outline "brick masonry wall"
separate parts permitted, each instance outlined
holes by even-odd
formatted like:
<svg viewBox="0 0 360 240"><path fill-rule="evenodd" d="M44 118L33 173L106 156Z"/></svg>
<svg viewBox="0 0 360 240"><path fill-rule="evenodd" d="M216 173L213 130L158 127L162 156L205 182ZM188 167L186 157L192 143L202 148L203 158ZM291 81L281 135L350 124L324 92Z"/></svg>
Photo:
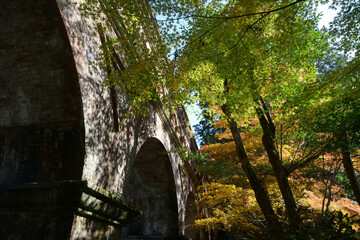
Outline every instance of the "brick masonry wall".
<svg viewBox="0 0 360 240"><path fill-rule="evenodd" d="M113 108L110 93L110 88L102 84L106 76L104 70L92 65L99 54L100 39L98 33L92 30L94 25L89 18L85 21L80 15L76 7L65 0L56 0L58 2L72 48L76 66L79 75L83 106L85 130L85 144L86 154L83 175L83 180L87 180L91 186L103 188L113 192L122 193L129 186L134 162L142 146L150 139L157 139L167 152L175 147L163 120L151 106L149 115L145 118L132 115L133 110L129 108L128 102L120 90L116 89L116 100L119 118L119 131L114 130ZM167 153L172 172L168 173L159 172L158 174L170 174L174 179L175 191L178 213L178 221L180 234L184 233L184 226L186 199L189 192L193 191L192 184L187 175L181 158L176 152ZM94 236L103 236L110 239L115 238L120 234L116 229L100 225L77 216L73 226L72 239L79 239ZM184 135L181 142L190 149L190 140L188 135ZM183 123L183 118L174 116L180 121L171 123L173 128ZM183 128L179 126L179 136L183 133ZM144 155L152 155L151 150ZM154 164L153 169L158 168ZM149 191L151 183L149 183Z"/></svg>
<svg viewBox="0 0 360 240"><path fill-rule="evenodd" d="M84 157L84 132L82 112L82 106L79 83L73 56L58 7L55 1L41 0L14 0L0 2L0 184L24 183L38 181L56 181L74 179L81 179ZM11 213L1 211L0 216L0 239L64 239L69 238L73 217L73 212L25 212Z"/></svg>
<svg viewBox="0 0 360 240"><path fill-rule="evenodd" d="M72 54L62 21L54 1L27 0L1 1L0 30L0 65L1 69L0 78L0 127L19 126L64 121L78 121L82 120L79 84Z"/></svg>
<svg viewBox="0 0 360 240"><path fill-rule="evenodd" d="M59 180L69 178L78 180L81 176L81 166L83 150L79 146L83 145L82 109L80 91L76 70L71 50L56 2L48 1L15 0L13 1L2 1L0 11L0 167L0 179L1 183ZM70 160L74 160L78 172L71 175L66 173L74 167L68 165ZM77 160L70 156L72 151L76 156ZM71 144L75 144L72 149Z"/></svg>
<svg viewBox="0 0 360 240"><path fill-rule="evenodd" d="M89 27L92 21L86 21L82 18L74 5L65 5L65 0L14 0L0 2L0 183L16 183L38 181L53 181L73 179L86 179L91 187L108 189L108 191L122 193L129 184L130 174L139 149L150 139L157 139L168 152L173 148L173 143L162 118L152 108L147 118L132 115L125 97L119 89L116 90L116 107L118 111L119 130L114 129L113 101L110 96L110 89L102 83L106 73L101 69L91 66L99 53L100 38ZM174 196L176 200L179 229L182 233L185 215L186 197L193 188L187 176L181 158L177 153L169 152L166 159L170 164L165 174L174 178ZM103 236L110 239L118 237L121 233L117 230L77 216L72 225L71 239L93 238ZM57 229L67 229L72 218L65 214L54 219L54 213L38 215L41 220L33 229L43 229L39 239L65 239L70 233L70 229L62 231L62 236ZM3 232L0 233L0 238L17 237L20 233L15 230L35 221L36 215L26 215L26 219L17 214L2 216L7 219L7 226L1 221ZM24 227L23 239L30 239L31 228ZM179 139L186 147L188 135Z"/></svg>

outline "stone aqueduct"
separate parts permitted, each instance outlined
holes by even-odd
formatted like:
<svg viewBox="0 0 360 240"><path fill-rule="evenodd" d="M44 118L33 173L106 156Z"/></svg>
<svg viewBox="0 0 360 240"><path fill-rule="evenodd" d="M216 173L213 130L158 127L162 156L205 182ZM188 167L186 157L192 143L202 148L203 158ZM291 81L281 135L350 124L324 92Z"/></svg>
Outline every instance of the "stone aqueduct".
<svg viewBox="0 0 360 240"><path fill-rule="evenodd" d="M165 111L161 105L149 105L150 113L147 117L132 116L125 98L120 92L103 85L104 70L89 67L99 52L100 38L91 34L75 7L64 7L64 0L12 0L0 1L0 239L124 239L157 236L175 239L183 235L194 240L196 233L185 226L192 222L197 213L194 203L194 192L197 185L197 179L190 162L184 161L179 154L170 150L176 148L185 147L192 151L196 150L196 145L190 133L186 114L182 106L175 112ZM121 219L112 219L108 211L101 218L101 213L83 206L86 211L78 212L79 197L86 192L96 197L99 205L117 202L105 192L120 193L125 197L125 201L138 207L144 213L135 222L122 228Z"/></svg>

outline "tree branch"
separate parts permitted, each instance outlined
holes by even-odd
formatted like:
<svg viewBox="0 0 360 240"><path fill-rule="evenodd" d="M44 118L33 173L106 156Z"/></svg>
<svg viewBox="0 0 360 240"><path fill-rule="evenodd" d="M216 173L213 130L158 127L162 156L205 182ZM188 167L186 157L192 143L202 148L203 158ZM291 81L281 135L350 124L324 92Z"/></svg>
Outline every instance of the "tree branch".
<svg viewBox="0 0 360 240"><path fill-rule="evenodd" d="M156 21L160 22L171 21L175 21L182 20L190 18L198 18L217 19L221 19L225 20L239 18L257 15L269 14L274 12L282 10L299 3L302 2L307 1L305 0L299 0L279 8L267 11L259 12L255 13L251 13L239 15L231 16L215 16L197 15L190 15L182 17L169 19L159 20Z"/></svg>

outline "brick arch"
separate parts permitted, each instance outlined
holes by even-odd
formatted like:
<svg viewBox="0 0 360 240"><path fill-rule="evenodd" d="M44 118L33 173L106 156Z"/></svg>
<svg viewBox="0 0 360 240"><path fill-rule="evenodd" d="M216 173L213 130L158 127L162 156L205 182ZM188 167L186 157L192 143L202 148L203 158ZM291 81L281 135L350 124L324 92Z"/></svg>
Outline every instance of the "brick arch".
<svg viewBox="0 0 360 240"><path fill-rule="evenodd" d="M141 147L135 159L129 172L129 176L124 187L124 194L126 201L131 203L140 208L143 214L134 223L123 229L123 236L150 236L173 237L178 236L178 212L176 190L173 172L169 156L163 144L157 138L149 138Z"/></svg>
<svg viewBox="0 0 360 240"><path fill-rule="evenodd" d="M195 197L193 193L191 192L190 191L187 197L186 204L185 210L186 208L185 215L185 230L184 235L189 239L194 240L199 239L199 233L195 227L194 224L195 224L195 220L197 216L197 207L195 201Z"/></svg>
<svg viewBox="0 0 360 240"><path fill-rule="evenodd" d="M141 183L135 193L150 191L143 200L150 202L151 196L159 196L163 193L168 196L158 202L154 206L171 213L162 217L161 212L153 208L159 224L142 224L143 234L169 236L178 234L178 229L182 228L186 195L193 187L194 177L189 163L185 163L177 153L166 154L165 149L177 148L183 145L190 147L190 137L183 114L173 114L170 120L161 106L151 106L151 116L146 118L128 115L129 109L128 102L122 92L108 87L103 84L106 73L103 69L92 65L100 52L99 46L101 41L98 36L82 17L74 4L67 4L68 0L13 0L0 2L0 48L3 57L0 61L0 183L9 185L33 182L51 182L47 185L50 189L53 182L68 180L86 180L91 187L105 189L110 192L130 192L136 182L150 183L145 187ZM10 213L2 214L0 224L3 228L0 239L7 239L10 234L15 233L24 239L46 237L51 239L81 239L90 239L101 234L117 240L118 229L78 216L73 220L74 211L60 212L46 212L42 207L39 213L24 214ZM135 166L143 160L153 163L154 171L165 173L158 176L163 185L151 180L150 173L137 180L134 173L147 169ZM146 217L152 217L148 211ZM164 217L170 221L160 220ZM130 200L132 194L127 194Z"/></svg>

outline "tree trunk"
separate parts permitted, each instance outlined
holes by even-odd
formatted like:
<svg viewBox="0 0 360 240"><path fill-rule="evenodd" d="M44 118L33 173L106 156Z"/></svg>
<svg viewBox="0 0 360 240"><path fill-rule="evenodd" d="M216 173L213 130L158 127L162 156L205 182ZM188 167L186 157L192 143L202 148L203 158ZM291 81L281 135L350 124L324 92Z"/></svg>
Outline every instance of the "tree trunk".
<svg viewBox="0 0 360 240"><path fill-rule="evenodd" d="M281 162L279 154L276 149L274 140L275 136L275 126L272 121L270 113L266 106L264 100L260 97L262 104L262 108L260 103L255 100L256 106L256 110L259 121L263 131L262 142L268 155L269 161L272 167L276 177L281 193L283 197L286 209L287 215L289 219L290 229L294 230L298 227L301 220L299 215L297 211L296 203L290 187L285 169Z"/></svg>
<svg viewBox="0 0 360 240"><path fill-rule="evenodd" d="M268 227L268 231L271 239L280 239L283 234L283 230L273 209L271 203L269 196L266 190L263 186L261 182L258 178L249 160L245 150L243 144L239 130L237 124L227 106L224 105L220 107L226 116L233 137L236 145L236 151L239 159L242 165L244 171L255 194L256 199L267 221Z"/></svg>
<svg viewBox="0 0 360 240"><path fill-rule="evenodd" d="M346 173L347 176L350 182L351 187L354 193L354 195L359 205L360 205L360 186L356 176L354 168L352 162L351 155L350 151L348 147L343 146L342 148L341 146L341 151L343 159L342 160Z"/></svg>

